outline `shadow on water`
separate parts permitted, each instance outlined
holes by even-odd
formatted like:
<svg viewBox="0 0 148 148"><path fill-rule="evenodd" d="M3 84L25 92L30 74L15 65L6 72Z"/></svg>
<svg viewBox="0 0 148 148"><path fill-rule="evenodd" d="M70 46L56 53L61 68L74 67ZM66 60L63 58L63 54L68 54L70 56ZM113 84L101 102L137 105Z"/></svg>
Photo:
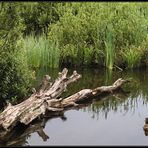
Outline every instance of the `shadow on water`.
<svg viewBox="0 0 148 148"><path fill-rule="evenodd" d="M87 88L93 88L104 85L110 85L117 79L121 77L126 79L127 78L132 78L131 82L123 87L119 92L109 95L105 95L100 97L95 98L90 101L85 102L76 108L59 113L53 118L50 118L52 113L48 113L44 119L34 121L31 125L27 126L18 126L10 133L6 135L0 139L0 146L12 146L35 145L82 145L94 145L94 144L98 145L117 144L124 144L122 145L131 144L148 144L148 140L143 139L144 132L142 131L142 123L144 123L143 118L148 115L147 111L148 105L148 70L144 69L140 69L132 71L114 71L112 72L104 70L92 69L77 69L77 72L81 74L82 78L77 82L72 84L68 87L68 91L64 93L62 97L68 96L82 89ZM133 127L135 131L139 136L134 143L132 140L134 138L128 132L123 134L128 137L129 141L124 141L117 139L116 143L114 139L115 138L111 137L112 141L110 141L106 138L103 138L103 133L90 133L93 131L99 130L103 130L107 133L110 134L107 129L108 123L114 127L113 122L122 120L120 125L126 132L126 129L130 129L134 122L137 122L137 126ZM62 69L41 69L37 74L37 78L34 84L35 87L39 86L43 76L46 74L49 74L53 80L57 77L58 73ZM82 135L78 136L74 138L75 141L71 142L69 133L73 131L73 137L75 132L79 130L83 130ZM76 123L83 124L87 131L76 126ZM85 120L85 122L79 119L86 117L86 118L91 117L90 121ZM64 137L59 137L56 135L58 128L60 135L64 134ZM39 136L42 140L39 144L37 141L33 141L36 137L38 140ZM117 133L117 137L122 137L120 132ZM51 140L50 136L55 137L55 142L53 142L53 139ZM90 142L90 136L88 139L88 135L94 136ZM68 74L72 74L73 69L70 69ZM101 136L102 141L96 140ZM115 129L110 129L110 132L114 132ZM117 124L116 128L120 129ZM126 128L124 125L126 122ZM59 129L62 126L62 130ZM89 131L89 127L92 126ZM136 128L139 128L136 132ZM86 138L86 141L82 138ZM133 118L132 121L129 119ZM100 128L98 128L100 123ZM136 127L140 125L141 127ZM67 140L64 142L65 138ZM96 124L96 127L93 125ZM49 129L51 130L49 133ZM37 133L37 135L33 134ZM57 120L60 119L61 121Z"/></svg>

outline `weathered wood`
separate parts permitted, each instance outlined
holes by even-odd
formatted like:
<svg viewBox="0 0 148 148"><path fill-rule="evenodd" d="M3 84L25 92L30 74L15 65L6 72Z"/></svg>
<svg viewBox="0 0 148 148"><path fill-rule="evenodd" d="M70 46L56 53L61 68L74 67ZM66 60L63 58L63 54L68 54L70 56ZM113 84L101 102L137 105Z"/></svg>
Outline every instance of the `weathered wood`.
<svg viewBox="0 0 148 148"><path fill-rule="evenodd" d="M21 139L26 139L26 137L32 133L37 132L42 139L45 140L43 136L47 135L41 134L41 130L45 128L45 126L46 122L54 118L61 118L61 120L66 120L66 117L64 115L64 111L59 111L61 112L48 112L44 117L44 118L39 119L35 120L30 124L26 125L18 124L13 130L9 131L1 131L0 134L0 146L14 146L14 144L18 143L23 140ZM48 136L47 138L48 134L46 137L47 140Z"/></svg>
<svg viewBox="0 0 148 148"><path fill-rule="evenodd" d="M76 70L73 74L73 75L68 78L67 77L67 73L68 71L65 67L61 73L59 73L59 77L57 78L53 84L52 84L49 82L50 78L48 75L45 76L42 83L41 88L40 90L36 92L34 91L32 95L26 100L14 106L13 107L10 103L8 106L0 115L0 128L6 130L10 130L19 122L23 123L27 125L28 124L33 120L41 115L44 115L47 110L57 111L61 111L63 109L52 108L54 107L47 106L48 104L46 100L50 100L50 99L59 97L63 91L67 88L67 85L73 82L74 82L82 76L76 73Z"/></svg>
<svg viewBox="0 0 148 148"><path fill-rule="evenodd" d="M148 118L145 118L145 123L143 127L144 133L145 131L145 136L148 136Z"/></svg>
<svg viewBox="0 0 148 148"><path fill-rule="evenodd" d="M10 131L12 129L16 126L18 122L28 125L30 123L35 119L45 115L47 111L58 112L62 111L66 108L68 107L77 106L79 102L85 100L89 98L94 97L103 93L112 93L117 90L124 84L130 81L128 80L123 80L121 77L110 86L104 86L98 87L94 89L84 89L68 97L63 99L63 98L58 99L59 96L67 89L67 85L78 80L81 76L75 71L73 73L70 77L67 78L67 75L68 71L65 67L62 72L59 73L59 77L56 79L54 83L50 83L50 76L46 75L43 80L40 88L37 92L34 88L33 90L33 94L26 100L17 105L13 106L9 103L9 104L5 110L0 114L0 126L2 130Z"/></svg>
<svg viewBox="0 0 148 148"><path fill-rule="evenodd" d="M98 87L94 89L84 89L72 95L67 98L62 99L62 98L58 100L59 99L54 99L46 101L48 102L48 106L51 106L55 108L63 108L71 106L75 106L79 105L76 103L87 99L90 98L94 97L103 93L112 93L120 88L121 88L122 85L130 81L128 80L124 80L121 78L118 79L118 80L113 83L113 85L109 86L104 86Z"/></svg>
<svg viewBox="0 0 148 148"><path fill-rule="evenodd" d="M88 97L88 100L80 103L78 106L65 107L63 111L52 112L54 111L47 112L44 117L40 119L34 120L31 124L24 126L16 125L18 126L9 132L6 131L0 132L0 146L16 146L21 144L19 143L24 143L29 135L32 133L38 132L36 133L40 135L39 136L44 140L47 140L48 137L50 137L50 133L45 133L41 134L43 131L45 127L47 122L50 122L48 121L55 118L59 118L64 121L67 120L67 117L63 114L67 111L72 109L74 110L78 110L86 107L91 105L94 102L108 99L108 94L105 93L104 95L100 95L93 98L94 99L89 99ZM109 94L114 96L115 97L120 96L122 95L121 99L122 98L127 96L128 92L123 91L122 87L121 89L120 89L112 94ZM37 131L41 131L42 132L41 133L39 132Z"/></svg>

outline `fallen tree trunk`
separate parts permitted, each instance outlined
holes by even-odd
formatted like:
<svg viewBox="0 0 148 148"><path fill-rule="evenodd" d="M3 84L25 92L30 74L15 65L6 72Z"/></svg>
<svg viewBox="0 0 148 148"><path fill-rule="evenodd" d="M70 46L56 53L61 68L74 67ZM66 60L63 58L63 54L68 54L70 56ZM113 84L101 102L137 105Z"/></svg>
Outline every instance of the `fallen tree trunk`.
<svg viewBox="0 0 148 148"><path fill-rule="evenodd" d="M103 96L102 94L98 96L93 98L94 99L88 99L88 100L81 103L77 106L73 106L73 107L66 108L62 111L58 112L47 112L45 116L43 118L35 120L30 124L26 126L20 125L18 125L12 130L10 132L4 131L0 133L0 146L17 146L24 145L24 144L27 140L29 135L33 133L34 133L38 134L43 141L45 141L48 139L50 139L50 133L45 133L44 130L46 126L46 123L53 119L58 118L59 118L64 121L68 120L67 119L66 115L65 117L65 112L67 112L69 110L78 110L89 106L94 102L99 101L103 103L104 101L104 100L108 99L108 94L105 93ZM118 97L119 95L123 97L120 98L126 97L128 97L127 96L129 92L125 92L122 88L112 94L109 95L112 95L116 98L119 99ZM41 130L41 134L40 132Z"/></svg>
<svg viewBox="0 0 148 148"><path fill-rule="evenodd" d="M60 74L59 72L59 77L56 79L54 83L50 83L50 76L46 75L43 80L40 88L37 92L34 88L33 93L28 99L24 101L19 104L12 106L9 102L9 104L5 110L0 114L0 126L1 130L5 131L9 131L13 129L19 122L24 124L27 125L33 121L35 119L46 113L47 111L58 112L62 111L68 107L77 106L79 102L85 100L89 98L94 97L103 93L112 93L120 88L124 84L130 81L128 80L123 80L121 77L110 86L104 86L98 87L94 89L84 89L66 98L58 98L65 90L66 92L67 85L78 80L81 76L75 71L73 73L70 77L67 78L68 69L67 71L66 67Z"/></svg>

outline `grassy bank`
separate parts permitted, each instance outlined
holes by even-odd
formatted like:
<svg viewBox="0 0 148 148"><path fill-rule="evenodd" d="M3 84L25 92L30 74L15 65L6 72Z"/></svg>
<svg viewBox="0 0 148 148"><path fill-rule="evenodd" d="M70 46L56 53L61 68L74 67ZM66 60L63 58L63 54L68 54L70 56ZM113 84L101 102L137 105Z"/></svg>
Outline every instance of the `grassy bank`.
<svg viewBox="0 0 148 148"><path fill-rule="evenodd" d="M0 99L10 99L13 95L13 98L23 98L25 93L27 94L31 86L30 82L34 77L31 71L34 67L38 69L41 67L49 68L66 67L72 67L76 68L81 67L90 67L94 66L98 67L102 66L108 69L113 69L118 67L118 69L123 68L132 69L144 66L148 66L148 3L132 2L84 2L86 3L78 2L20 2L0 2L0 16L1 20L0 27L0 52L1 50L0 59L0 74L1 78L0 85Z"/></svg>
<svg viewBox="0 0 148 148"><path fill-rule="evenodd" d="M120 2L112 3L98 3L94 2L78 3L72 2L74 3L59 3L57 7L57 11L59 16L59 20L53 23L48 26L48 32L46 38L44 35L40 35L40 37L27 36L24 40L24 47L27 52L28 62L30 66L35 67L45 66L54 67L58 67L62 65L75 66L75 67L82 66L89 66L93 65L104 66L112 70L115 66L117 67L133 69L142 66L146 66L148 63L147 58L148 60L148 33L147 29L148 21L148 8L146 7L148 3L118 3Z"/></svg>

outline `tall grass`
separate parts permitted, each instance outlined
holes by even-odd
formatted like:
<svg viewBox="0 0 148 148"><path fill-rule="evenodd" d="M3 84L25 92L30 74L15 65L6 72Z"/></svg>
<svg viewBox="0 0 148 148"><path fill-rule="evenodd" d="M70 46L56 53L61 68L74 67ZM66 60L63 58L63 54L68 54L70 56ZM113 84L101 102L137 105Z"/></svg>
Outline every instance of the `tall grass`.
<svg viewBox="0 0 148 148"><path fill-rule="evenodd" d="M48 45L50 45L48 49L49 49L49 67L54 68L56 68L60 66L60 54L58 42L52 42L54 43L49 42L51 43Z"/></svg>
<svg viewBox="0 0 148 148"><path fill-rule="evenodd" d="M136 67L139 67L141 58L142 58L142 52L139 47L132 46L132 48L131 46L128 50L127 48L123 53L122 51L123 58L125 61L127 65L127 68L132 69Z"/></svg>
<svg viewBox="0 0 148 148"><path fill-rule="evenodd" d="M114 62L115 52L113 43L113 39L112 26L110 25L108 25L108 28L106 32L106 40L104 41L105 43L105 64L107 68L112 69L113 69Z"/></svg>
<svg viewBox="0 0 148 148"><path fill-rule="evenodd" d="M57 44L53 42L49 42L44 35L37 37L39 38L32 36L34 35L32 35L25 37L23 40L23 45L24 49L26 52L28 65L31 67L37 68L42 67L50 67L55 68L59 66L59 55L58 46Z"/></svg>
<svg viewBox="0 0 148 148"><path fill-rule="evenodd" d="M28 62L30 66L35 67L53 67L55 68L62 64L69 66L88 66L93 64L95 65L104 66L109 69L113 69L114 65L123 68L126 66L129 68L133 68L137 67L141 64L147 64L146 47L147 47L148 37L147 38L148 32L147 27L148 23L147 14L148 3L143 4L141 3L75 3L71 3L57 4L56 10L59 17L58 20L60 20L49 24L46 32L47 38L43 35L35 39L32 35L25 38L24 41L24 47L27 52ZM135 48L144 49L140 52Z"/></svg>

